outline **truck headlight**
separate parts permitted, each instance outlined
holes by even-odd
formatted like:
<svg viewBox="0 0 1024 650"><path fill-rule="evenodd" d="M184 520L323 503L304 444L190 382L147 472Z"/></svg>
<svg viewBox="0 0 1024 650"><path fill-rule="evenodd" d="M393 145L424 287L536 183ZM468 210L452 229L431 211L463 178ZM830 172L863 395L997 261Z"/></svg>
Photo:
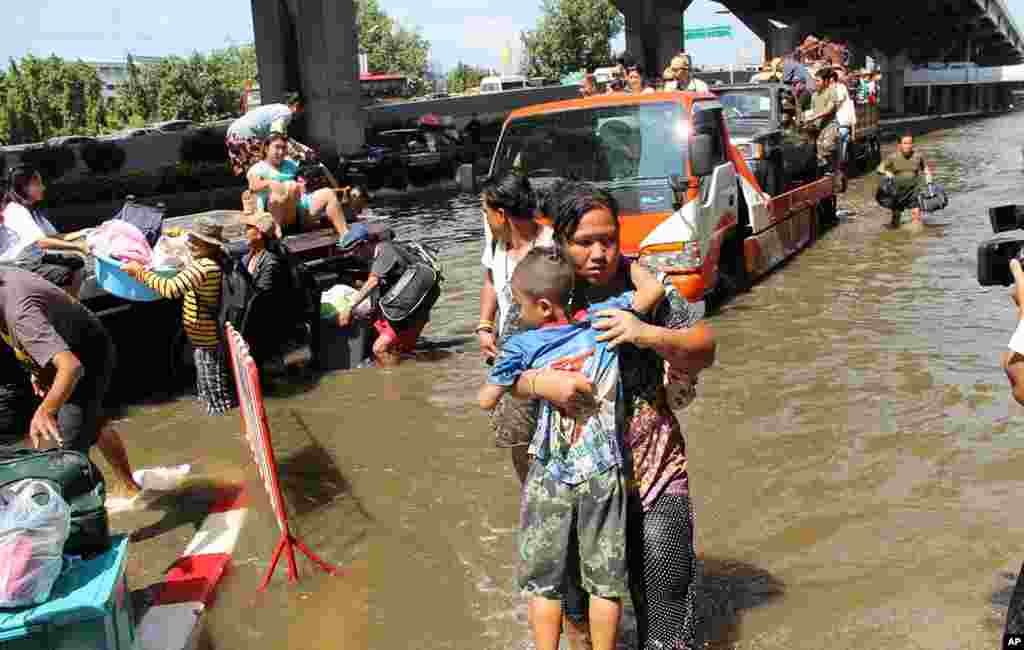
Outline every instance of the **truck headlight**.
<svg viewBox="0 0 1024 650"><path fill-rule="evenodd" d="M655 271L663 271L669 274L690 273L699 273L703 265L699 241L692 241L679 243L653 246L641 252L640 261Z"/></svg>

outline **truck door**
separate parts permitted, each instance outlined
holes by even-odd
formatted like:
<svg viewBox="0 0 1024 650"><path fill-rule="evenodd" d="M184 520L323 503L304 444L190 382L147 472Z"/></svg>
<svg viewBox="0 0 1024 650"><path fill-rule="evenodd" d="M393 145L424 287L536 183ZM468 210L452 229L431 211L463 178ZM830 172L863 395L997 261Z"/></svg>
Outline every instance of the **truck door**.
<svg viewBox="0 0 1024 650"><path fill-rule="evenodd" d="M738 209L738 187L735 167L727 155L727 142L723 125L723 107L719 101L695 101L693 109L693 135L712 135L714 159L712 174L700 179L700 195L697 200L696 211L696 223L701 242L702 255L705 262L705 275L713 275L718 263L722 240L729 229L735 223Z"/></svg>

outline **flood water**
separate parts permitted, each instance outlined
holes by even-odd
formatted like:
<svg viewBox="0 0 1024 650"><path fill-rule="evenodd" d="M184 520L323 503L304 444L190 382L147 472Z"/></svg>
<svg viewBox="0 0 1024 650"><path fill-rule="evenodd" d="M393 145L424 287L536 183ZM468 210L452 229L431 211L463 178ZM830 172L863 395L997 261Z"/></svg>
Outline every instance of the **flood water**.
<svg viewBox="0 0 1024 650"><path fill-rule="evenodd" d="M719 339L717 365L702 375L698 399L682 416L687 437L699 540L704 552L704 630L712 648L994 648L999 642L1013 580L1023 558L1024 412L1013 404L998 362L1016 322L1006 289L980 289L975 280L976 245L990 234L985 207L1021 201L1020 113L931 132L917 141L951 195L951 204L922 231L884 229L889 216L874 203L875 176L856 179L839 205L854 212L810 248L710 319ZM488 421L475 405L475 390L486 374L473 338L480 281L481 222L476 198L434 189L379 201L374 210L390 218L401 238L419 237L441 248L449 281L426 334L428 350L398 369L337 373L277 389L267 408L296 535L346 572L331 579L300 558L301 584L289 587L282 568L266 594L255 593L276 541L276 527L239 431L237 413L221 419L206 418L190 400L129 408L121 425L135 465L194 463L197 476L214 481L248 480L254 506L203 637L208 648L529 649L525 605L515 591L514 546L519 490L506 452L495 448ZM155 580L189 540L197 523L178 498L165 498L144 512L114 518L114 527L143 530L133 548L132 582L137 588Z"/></svg>

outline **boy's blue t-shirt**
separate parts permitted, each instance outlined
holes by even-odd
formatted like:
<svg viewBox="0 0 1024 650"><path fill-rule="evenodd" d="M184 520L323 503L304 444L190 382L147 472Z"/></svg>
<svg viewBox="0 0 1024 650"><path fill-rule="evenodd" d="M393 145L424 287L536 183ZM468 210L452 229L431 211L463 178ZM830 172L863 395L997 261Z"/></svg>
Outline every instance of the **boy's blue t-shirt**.
<svg viewBox="0 0 1024 650"><path fill-rule="evenodd" d="M488 384L512 387L523 372L530 369L549 368L581 371L593 382L594 396L599 408L596 414L580 420L564 416L547 401L542 400L537 426L529 451L545 468L552 478L570 485L577 485L600 473L622 464L622 455L619 437L622 423L622 395L617 352L596 339L600 332L589 327L589 321L596 312L605 309L630 309L634 292L627 292L617 297L591 306L587 322L547 327L515 334L506 340L488 378Z"/></svg>

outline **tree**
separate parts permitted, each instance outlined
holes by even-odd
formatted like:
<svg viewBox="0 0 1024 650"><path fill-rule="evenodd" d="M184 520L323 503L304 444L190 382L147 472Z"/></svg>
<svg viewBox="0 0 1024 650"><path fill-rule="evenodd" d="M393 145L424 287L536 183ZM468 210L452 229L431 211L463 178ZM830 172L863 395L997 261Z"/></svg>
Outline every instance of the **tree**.
<svg viewBox="0 0 1024 650"><path fill-rule="evenodd" d="M479 87L481 80L489 74L487 70L466 65L460 62L448 75L448 93L462 93L471 88Z"/></svg>
<svg viewBox="0 0 1024 650"><path fill-rule="evenodd" d="M624 27L624 19L610 0L544 0L541 7L542 13L535 30L522 32L521 38L529 75L550 78L559 78L581 69L591 69L612 64L611 41L621 33Z"/></svg>
<svg viewBox="0 0 1024 650"><path fill-rule="evenodd" d="M360 50L366 52L370 71L377 73L399 73L405 75L417 92L423 92L430 86L427 77L428 59L430 44L417 30L407 29L391 18L380 7L377 0L357 0L357 20Z"/></svg>

